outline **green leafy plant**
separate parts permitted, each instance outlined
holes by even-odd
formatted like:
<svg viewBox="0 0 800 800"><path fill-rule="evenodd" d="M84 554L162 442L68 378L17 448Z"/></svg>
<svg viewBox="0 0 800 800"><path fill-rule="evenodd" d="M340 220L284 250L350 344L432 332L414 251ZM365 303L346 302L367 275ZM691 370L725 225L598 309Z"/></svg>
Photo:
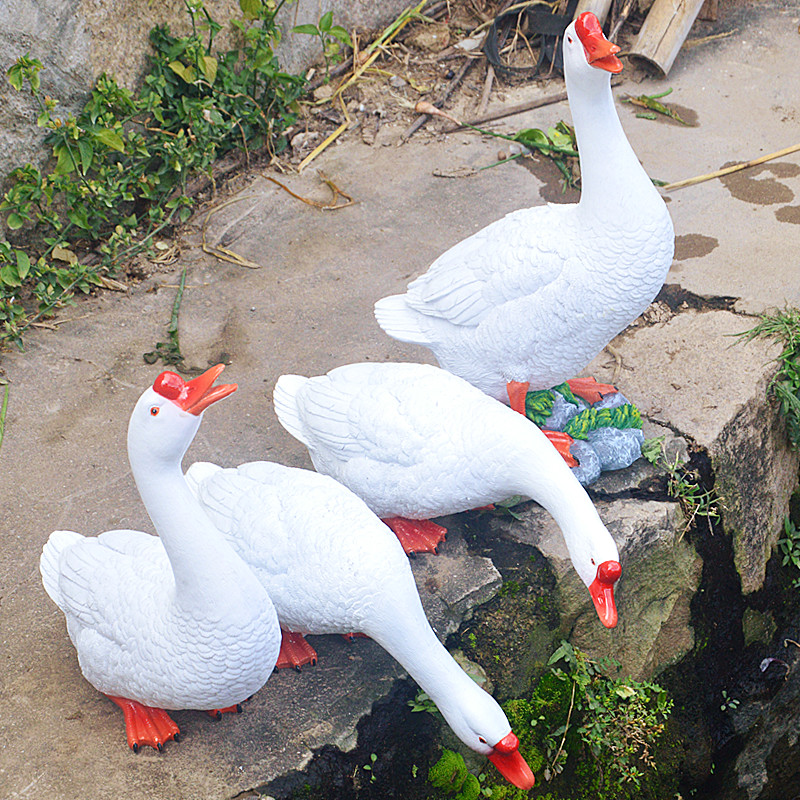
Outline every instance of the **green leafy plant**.
<svg viewBox="0 0 800 800"><path fill-rule="evenodd" d="M645 112L637 114L637 116L649 119L656 119L658 114L668 117L683 125L689 125L677 112L660 102L660 99L672 93L672 87L663 92L651 95L642 94L637 96L626 95L622 101L649 110Z"/></svg>
<svg viewBox="0 0 800 800"><path fill-rule="evenodd" d="M761 315L759 323L749 330L736 335L743 341L747 342L757 339L767 339L778 342L782 347L781 353L776 357L777 371L767 387L767 394L775 397L780 402L780 408L786 419L790 443L794 449L800 446L800 370L800 309L788 307L783 310Z"/></svg>
<svg viewBox="0 0 800 800"><path fill-rule="evenodd" d="M718 521L720 517L720 509L724 507L723 501L715 487L708 489L703 487L699 473L695 470L687 469L680 461L680 456L676 453L673 459L668 456L664 447L665 436L644 441L642 448L642 456L655 466L667 472L667 493L679 502L685 518L684 530L688 530L696 521L698 517L705 518L710 528L712 521Z"/></svg>
<svg viewBox="0 0 800 800"><path fill-rule="evenodd" d="M330 64L338 59L342 45L352 48L353 44L350 36L346 29L337 25L333 25L333 11L329 10L320 17L317 24L302 24L292 28L292 32L316 37L320 40L325 67L326 80L329 80Z"/></svg>
<svg viewBox="0 0 800 800"><path fill-rule="evenodd" d="M740 704L740 700L730 697L724 689L722 692L722 702L720 706L720 711L724 712L729 709L734 711Z"/></svg>
<svg viewBox="0 0 800 800"><path fill-rule="evenodd" d="M778 541L778 547L783 556L782 565L785 566L792 564L796 569L800 570L800 532L792 521L788 515L784 520L784 537ZM796 577L793 581L792 585L796 588L800 588L800 577Z"/></svg>
<svg viewBox="0 0 800 800"><path fill-rule="evenodd" d="M410 707L412 712L427 712L442 718L442 716L433 700L432 701L425 691L419 690L413 700L408 701L408 706Z"/></svg>
<svg viewBox="0 0 800 800"><path fill-rule="evenodd" d="M188 218L194 201L185 192L191 175L203 172L213 180L213 161L236 147L245 151L262 145L277 153L285 144L284 129L295 120L293 106L304 90L304 79L281 72L272 48L280 38L274 16L286 0L276 4L265 0L240 0L243 18L234 22L245 42L241 50L214 51L214 37L222 27L212 19L201 0L184 0L193 28L187 37L173 37L165 26L155 27L150 36L154 50L148 75L138 96L118 86L111 76L101 75L84 108L76 115L58 116L57 101L42 92L41 63L25 54L8 69L8 80L17 91L28 90L40 109L36 124L47 131L46 142L53 156L50 168L21 167L10 173L10 187L0 203L8 227L25 245L0 240L0 341L21 344L25 328L79 292L86 293L101 285L135 254L149 248L158 232Z"/></svg>
<svg viewBox="0 0 800 800"><path fill-rule="evenodd" d="M362 769L370 773L370 782L376 782L376 777L373 770L374 765L377 761L378 757L376 753L372 753L370 756L370 764L363 765Z"/></svg>
<svg viewBox="0 0 800 800"><path fill-rule="evenodd" d="M554 675L572 684L572 706L577 718L574 723L581 740L594 758L599 769L598 787L629 784L639 787L646 771L656 769L651 750L655 741L664 731L664 723L673 708L665 690L655 683L608 677L607 672L620 666L610 659L593 660L564 640L551 658L549 664L564 663L566 668L553 667ZM568 717L562 741L565 741L570 722Z"/></svg>

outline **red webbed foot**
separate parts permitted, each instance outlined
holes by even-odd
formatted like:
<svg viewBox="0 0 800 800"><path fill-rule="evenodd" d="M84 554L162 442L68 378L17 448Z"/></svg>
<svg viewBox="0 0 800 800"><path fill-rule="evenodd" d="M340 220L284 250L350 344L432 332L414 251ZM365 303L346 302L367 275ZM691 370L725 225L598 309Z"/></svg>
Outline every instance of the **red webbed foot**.
<svg viewBox="0 0 800 800"><path fill-rule="evenodd" d="M446 537L447 529L429 520L414 520L401 517L390 517L382 520L396 535L407 555L426 552L438 554L438 546Z"/></svg>
<svg viewBox="0 0 800 800"><path fill-rule="evenodd" d="M570 447L575 440L568 434L561 431L554 431L542 429L542 433L548 438L555 448L565 461L569 467L573 467L578 466L579 462L570 452Z"/></svg>
<svg viewBox="0 0 800 800"><path fill-rule="evenodd" d="M601 400L604 396L617 393L618 389L612 385L599 383L592 377L585 378L576 378L568 380L567 382L573 394L581 398L591 405Z"/></svg>
<svg viewBox="0 0 800 800"><path fill-rule="evenodd" d="M136 753L142 745L148 745L161 752L165 743L171 740L179 741L180 729L163 709L145 706L137 701L115 696L105 695L123 710L128 745Z"/></svg>
<svg viewBox="0 0 800 800"><path fill-rule="evenodd" d="M216 719L221 719L224 713L234 713L238 714L243 712L243 708L241 704L237 703L237 704L223 708L212 709L205 711L208 715Z"/></svg>
<svg viewBox="0 0 800 800"><path fill-rule="evenodd" d="M526 417L526 398L530 384L526 382L509 381L506 386L511 408Z"/></svg>
<svg viewBox="0 0 800 800"><path fill-rule="evenodd" d="M299 672L301 667L307 664L316 665L317 661L317 654L313 647L306 641L302 634L281 630L282 638L277 662L275 669L292 668Z"/></svg>

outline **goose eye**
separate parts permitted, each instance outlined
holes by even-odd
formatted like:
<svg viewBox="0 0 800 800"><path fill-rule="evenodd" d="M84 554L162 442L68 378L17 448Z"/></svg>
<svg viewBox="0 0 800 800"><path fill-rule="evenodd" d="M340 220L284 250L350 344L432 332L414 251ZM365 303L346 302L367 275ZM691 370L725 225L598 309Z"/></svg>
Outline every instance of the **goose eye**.
<svg viewBox="0 0 800 800"><path fill-rule="evenodd" d="M567 36L567 39L568 43L572 44L573 42L573 40L571 36Z"/></svg>
<svg viewBox="0 0 800 800"><path fill-rule="evenodd" d="M150 412L151 416L156 416L160 413L160 408L158 406L154 406L150 408Z"/></svg>
<svg viewBox="0 0 800 800"><path fill-rule="evenodd" d="M486 744L487 742L485 738L481 736L479 736L479 742L483 743L481 744Z"/></svg>
<svg viewBox="0 0 800 800"><path fill-rule="evenodd" d="M590 559L592 566L596 565L595 559L593 558Z"/></svg>

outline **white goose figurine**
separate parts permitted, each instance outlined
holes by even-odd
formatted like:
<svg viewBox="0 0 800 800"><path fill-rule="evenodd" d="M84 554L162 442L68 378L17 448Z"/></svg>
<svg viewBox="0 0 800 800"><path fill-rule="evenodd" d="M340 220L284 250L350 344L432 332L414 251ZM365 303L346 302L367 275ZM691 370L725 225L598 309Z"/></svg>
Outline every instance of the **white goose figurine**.
<svg viewBox="0 0 800 800"><path fill-rule="evenodd" d="M586 492L542 432L518 414L451 373L429 365L405 363L364 363L340 367L321 377L280 376L274 391L275 410L281 424L308 448L316 470L337 479L365 501L372 510L395 530L397 516L404 523L475 509L519 494L533 499L549 511L561 529L575 569L589 590L602 624L612 628L618 620L612 589L621 572L617 548ZM423 533L421 545L412 540L410 550L425 550Z"/></svg>
<svg viewBox="0 0 800 800"><path fill-rule="evenodd" d="M275 609L261 584L212 524L186 486L180 461L196 433L205 408L235 391L236 385L212 385L224 367L220 364L187 383L175 373L162 373L139 399L131 415L128 432L128 454L136 485L159 536L128 530L112 530L90 539L72 531L53 532L44 547L39 565L45 590L66 616L68 630L86 680L123 709L129 746L136 752L144 744L161 750L167 741L178 738L179 729L164 709L230 711L264 685L279 655L280 633Z"/></svg>
<svg viewBox="0 0 800 800"><path fill-rule="evenodd" d="M498 703L465 674L436 637L426 619L408 562L398 541L357 496L329 476L268 462L252 462L229 470L206 463L192 464L185 479L212 520L258 577L275 603L281 626L288 631L313 634L362 633L372 638L398 660L431 698L455 733L472 749L487 756L510 782L524 790L533 787L534 775L518 751L518 741Z"/></svg>
<svg viewBox="0 0 800 800"><path fill-rule="evenodd" d="M630 147L616 113L610 86L610 74L622 70L617 47L606 40L595 15L586 11L568 26L563 37L564 75L580 154L582 190L578 204L552 204L515 211L450 248L401 295L389 296L375 303L375 318L387 334L399 340L425 346L433 352L441 366L523 413L526 393L529 389L548 389L578 374L613 338L642 313L660 290L672 261L675 234L667 208Z"/></svg>

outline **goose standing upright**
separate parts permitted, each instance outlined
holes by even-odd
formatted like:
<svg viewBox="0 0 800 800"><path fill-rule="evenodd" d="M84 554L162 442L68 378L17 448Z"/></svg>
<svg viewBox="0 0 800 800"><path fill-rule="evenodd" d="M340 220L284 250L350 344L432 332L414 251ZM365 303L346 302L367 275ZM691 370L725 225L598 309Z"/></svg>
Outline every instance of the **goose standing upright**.
<svg viewBox="0 0 800 800"><path fill-rule="evenodd" d="M128 432L128 454L136 485L159 536L128 530L114 530L89 538L68 530L51 533L39 562L45 590L66 616L68 633L77 651L80 667L87 681L123 709L129 746L135 751L145 744L161 750L167 741L178 738L179 729L164 709L230 711L264 685L279 655L280 634L275 608L261 584L212 524L187 487L181 469L181 459L197 432L204 409L235 391L236 385L212 385L224 367L220 364L187 383L175 373L163 372L138 400L131 415Z"/></svg>
<svg viewBox="0 0 800 800"><path fill-rule="evenodd" d="M521 789L533 787L534 776L518 750L519 743L498 703L464 673L440 642L427 621L408 562L398 541L357 496L330 477L269 462L252 462L229 470L204 462L191 465L185 479L214 523L256 574L274 602L284 631L318 634L367 634L399 661L435 703L454 732L472 749L487 756L506 778ZM306 642L311 658L317 656Z"/></svg>
<svg viewBox="0 0 800 800"><path fill-rule="evenodd" d="M451 373L429 365L406 363L363 363L338 367L322 377L307 378L291 374L279 377L274 392L275 411L282 425L308 448L315 468L346 485L407 542L406 550L429 550L430 522L417 538L412 522L478 508L519 494L537 500L554 518L563 533L575 570L588 588L601 621L607 628L617 625L613 588L621 573L617 548L586 492L541 431L518 414ZM444 529L440 527L435 543L443 538Z"/></svg>
<svg viewBox="0 0 800 800"><path fill-rule="evenodd" d="M622 69L617 47L606 40L595 15L586 11L568 26L563 37L564 75L580 155L582 190L578 204L552 204L515 211L450 248L401 295L386 296L375 304L375 317L385 332L396 339L425 346L433 352L440 365L523 414L526 390L551 388L576 375L619 333L646 309L663 285L674 252L674 233L668 210L629 144L616 114L609 75Z"/></svg>

